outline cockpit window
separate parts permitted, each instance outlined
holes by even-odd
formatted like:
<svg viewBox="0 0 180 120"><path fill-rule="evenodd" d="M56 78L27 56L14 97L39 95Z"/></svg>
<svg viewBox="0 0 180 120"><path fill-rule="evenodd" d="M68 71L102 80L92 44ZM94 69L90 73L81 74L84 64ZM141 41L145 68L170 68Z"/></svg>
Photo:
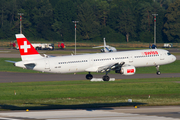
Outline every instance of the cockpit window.
<svg viewBox="0 0 180 120"><path fill-rule="evenodd" d="M167 54L170 55L172 54L168 52Z"/></svg>

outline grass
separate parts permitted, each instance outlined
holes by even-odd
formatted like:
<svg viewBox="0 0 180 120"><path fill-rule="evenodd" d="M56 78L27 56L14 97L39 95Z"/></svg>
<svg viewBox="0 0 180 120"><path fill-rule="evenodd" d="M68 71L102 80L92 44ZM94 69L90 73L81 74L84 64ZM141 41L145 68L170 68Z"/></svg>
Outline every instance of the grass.
<svg viewBox="0 0 180 120"><path fill-rule="evenodd" d="M176 56L180 56L180 53L178 52L174 53L171 53Z"/></svg>
<svg viewBox="0 0 180 120"><path fill-rule="evenodd" d="M0 67L1 65L0 70L2 72L14 72L29 73L42 73L40 72L31 70L19 68L14 66L13 63L5 62L5 60L17 61L21 61L21 58L1 58L0 61Z"/></svg>
<svg viewBox="0 0 180 120"><path fill-rule="evenodd" d="M59 109L63 108L70 109L74 108L75 109L87 107L88 108L114 107L121 106L144 105L148 106L151 105L180 105L180 78L159 78L155 79L138 79L118 80L114 82L100 82L78 81L65 81L43 82L7 83L0 83L0 106L1 110L9 110L42 109ZM128 103L127 100L132 99L134 103ZM150 98L147 97L150 95ZM16 95L14 94L16 91Z"/></svg>
<svg viewBox="0 0 180 120"><path fill-rule="evenodd" d="M180 67L178 67L180 64L180 60L176 60L176 61L170 64L160 66L159 71L160 69L161 73L179 73L180 71ZM136 73L138 74L147 73L155 73L156 71L156 69L153 65L152 67L148 67L136 68L136 72L137 71Z"/></svg>

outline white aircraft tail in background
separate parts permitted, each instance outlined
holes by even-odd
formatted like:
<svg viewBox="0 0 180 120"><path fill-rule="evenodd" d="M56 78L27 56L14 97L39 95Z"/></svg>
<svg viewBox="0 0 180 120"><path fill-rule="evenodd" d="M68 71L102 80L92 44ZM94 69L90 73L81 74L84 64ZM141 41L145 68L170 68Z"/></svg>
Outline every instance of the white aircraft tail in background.
<svg viewBox="0 0 180 120"><path fill-rule="evenodd" d="M104 46L100 46L94 47L92 48L102 48L103 47L105 49L101 49L101 52L106 52L104 53L111 52L116 52L117 51L116 48L111 46L107 45L106 44L105 38L103 38L104 42Z"/></svg>
<svg viewBox="0 0 180 120"><path fill-rule="evenodd" d="M157 74L160 75L159 66L171 63L175 61L176 59L177 58L166 50L160 49L152 49L138 50L126 51L116 52L102 53L90 54L62 56L58 57L42 56L36 51L32 45L26 38L23 34L16 34L16 38L18 43L19 49L21 55L22 61L16 62L7 60L7 62L15 63L13 64L17 67L19 67L38 71L54 73L67 73L88 72L85 79L91 80L94 76L90 73L93 72L98 72L105 73L105 75L101 78L105 81L109 81L110 79L108 75L109 71L114 71L119 74L124 75L131 75L135 74L136 70L136 67L140 67L155 66L157 70Z"/></svg>

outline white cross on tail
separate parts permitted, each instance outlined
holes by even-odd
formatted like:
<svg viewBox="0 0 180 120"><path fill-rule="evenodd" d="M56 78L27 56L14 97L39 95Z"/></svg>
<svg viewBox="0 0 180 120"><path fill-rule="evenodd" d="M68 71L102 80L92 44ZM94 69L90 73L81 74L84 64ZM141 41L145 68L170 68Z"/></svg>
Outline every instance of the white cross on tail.
<svg viewBox="0 0 180 120"><path fill-rule="evenodd" d="M24 41L24 45L22 45L21 44L20 49L24 49L24 53L27 53L28 52L27 49L32 47L29 45L27 45L27 41Z"/></svg>

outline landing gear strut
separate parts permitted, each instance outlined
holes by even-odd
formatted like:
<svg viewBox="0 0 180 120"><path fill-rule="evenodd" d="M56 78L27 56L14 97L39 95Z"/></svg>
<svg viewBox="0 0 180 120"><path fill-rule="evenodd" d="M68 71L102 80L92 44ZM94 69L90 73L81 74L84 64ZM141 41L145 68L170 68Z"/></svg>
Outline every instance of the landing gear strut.
<svg viewBox="0 0 180 120"><path fill-rule="evenodd" d="M156 74L159 75L162 73L159 71L159 65L156 66L157 71Z"/></svg>
<svg viewBox="0 0 180 120"><path fill-rule="evenodd" d="M91 80L93 77L92 73L91 75L89 71L89 74L86 75L86 79Z"/></svg>

